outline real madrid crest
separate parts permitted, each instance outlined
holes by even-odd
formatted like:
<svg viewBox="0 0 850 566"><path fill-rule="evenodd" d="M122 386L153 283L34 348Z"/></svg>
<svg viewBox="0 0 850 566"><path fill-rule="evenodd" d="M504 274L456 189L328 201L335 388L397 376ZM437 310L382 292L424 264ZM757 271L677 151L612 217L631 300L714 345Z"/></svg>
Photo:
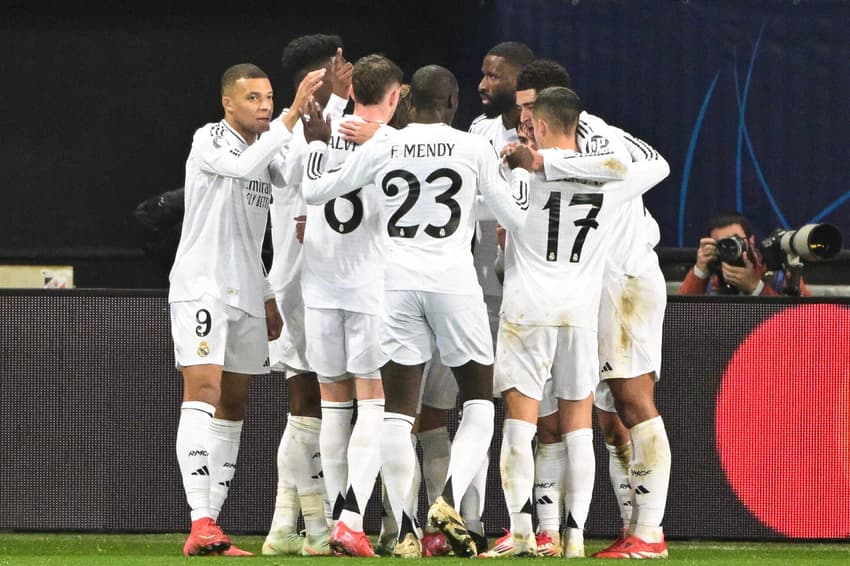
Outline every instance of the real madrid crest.
<svg viewBox="0 0 850 566"><path fill-rule="evenodd" d="M205 357L209 355L209 347L206 341L201 341L198 347L197 351L197 355L200 357Z"/></svg>

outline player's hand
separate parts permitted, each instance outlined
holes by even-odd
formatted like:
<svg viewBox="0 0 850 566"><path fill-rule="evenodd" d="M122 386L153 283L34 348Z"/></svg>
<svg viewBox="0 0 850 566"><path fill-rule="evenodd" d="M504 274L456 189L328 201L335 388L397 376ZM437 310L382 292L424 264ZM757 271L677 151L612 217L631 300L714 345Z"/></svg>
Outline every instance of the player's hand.
<svg viewBox="0 0 850 566"><path fill-rule="evenodd" d="M341 123L339 127L339 132L345 140L354 142L360 145L371 139L381 126L379 122L363 122L355 120L348 120Z"/></svg>
<svg viewBox="0 0 850 566"><path fill-rule="evenodd" d="M710 269L709 264L717 260L717 252L716 241L711 238L701 238L697 252L696 263L696 267L704 273L708 273Z"/></svg>
<svg viewBox="0 0 850 566"><path fill-rule="evenodd" d="M344 59L342 49L338 48L337 52L334 58L332 81L332 93L340 97L347 100L350 96L353 72L353 64Z"/></svg>
<svg viewBox="0 0 850 566"><path fill-rule="evenodd" d="M503 250L505 249L506 237L506 229L502 225L498 224L496 226L496 234L498 247Z"/></svg>
<svg viewBox="0 0 850 566"><path fill-rule="evenodd" d="M298 242L303 244L305 234L306 222L306 215L302 215L294 218L295 222L296 222L295 226L296 238Z"/></svg>
<svg viewBox="0 0 850 566"><path fill-rule="evenodd" d="M755 270L754 264L750 260L747 253L741 255L745 266L736 266L726 263L722 263L722 272L726 282L734 286L744 293L751 295L758 285L760 279Z"/></svg>
<svg viewBox="0 0 850 566"><path fill-rule="evenodd" d="M269 299L264 303L266 317L267 331L267 335L269 342L280 337L282 331L283 323L282 318L277 306L275 299Z"/></svg>
<svg viewBox="0 0 850 566"><path fill-rule="evenodd" d="M283 121L286 127L291 131L302 114L312 96L321 85L325 74L325 68L309 72L299 85L291 106L289 111L283 117Z"/></svg>
<svg viewBox="0 0 850 566"><path fill-rule="evenodd" d="M321 141L328 143L330 139L331 131L331 116L323 117L322 108L320 104L314 100L310 100L307 104L307 109L303 110L302 121L305 140L309 143L313 141Z"/></svg>
<svg viewBox="0 0 850 566"><path fill-rule="evenodd" d="M510 168L513 169L520 167L529 171L533 171L534 163L534 156L532 151L529 147L518 144L514 144L510 147L504 149L504 157L505 161ZM542 168L542 158L540 165Z"/></svg>

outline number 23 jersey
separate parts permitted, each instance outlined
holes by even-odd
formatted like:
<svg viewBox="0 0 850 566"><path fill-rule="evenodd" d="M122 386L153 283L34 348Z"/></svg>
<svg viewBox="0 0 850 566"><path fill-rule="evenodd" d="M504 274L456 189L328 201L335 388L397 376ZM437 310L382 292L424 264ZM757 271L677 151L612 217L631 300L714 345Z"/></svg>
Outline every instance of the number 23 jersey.
<svg viewBox="0 0 850 566"><path fill-rule="evenodd" d="M475 195L479 190L495 215L506 226L521 225L525 218L521 194L511 195L511 187L499 172L497 156L491 146L481 137L454 129L444 124L414 124L384 137L377 137L349 156L341 170L330 170L320 178L313 178L308 174L303 188L307 203L323 203L330 197L342 194L372 181L381 199L381 229L386 237L385 290L415 290L454 294L481 292L473 264L471 246L475 220ZM516 186L527 182L527 172L519 170L512 175ZM324 151L324 144L310 143L311 151Z"/></svg>

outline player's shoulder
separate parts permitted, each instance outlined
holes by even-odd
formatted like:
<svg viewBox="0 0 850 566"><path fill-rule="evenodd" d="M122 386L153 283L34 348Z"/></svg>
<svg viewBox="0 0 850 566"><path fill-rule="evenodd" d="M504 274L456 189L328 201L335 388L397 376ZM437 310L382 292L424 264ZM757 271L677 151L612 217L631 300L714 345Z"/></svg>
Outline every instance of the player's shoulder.
<svg viewBox="0 0 850 566"><path fill-rule="evenodd" d="M486 114L482 114L473 119L468 130L470 133L475 133L486 130L493 122L494 118L490 118L485 115Z"/></svg>
<svg viewBox="0 0 850 566"><path fill-rule="evenodd" d="M196 130L193 137L193 147L212 147L219 148L232 145L231 140L232 134L229 128L225 124L223 120L218 122L207 123Z"/></svg>

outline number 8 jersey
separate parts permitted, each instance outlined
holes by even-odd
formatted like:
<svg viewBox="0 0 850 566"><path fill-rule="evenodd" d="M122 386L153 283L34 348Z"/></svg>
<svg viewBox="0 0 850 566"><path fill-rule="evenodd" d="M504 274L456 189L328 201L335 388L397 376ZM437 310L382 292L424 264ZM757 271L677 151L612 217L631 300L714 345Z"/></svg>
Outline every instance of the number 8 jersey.
<svg viewBox="0 0 850 566"><path fill-rule="evenodd" d="M313 308L338 309L369 314L379 314L384 278L382 235L380 230L378 202L380 198L374 187L366 185L318 206L308 205L303 254L302 291L306 306ZM311 154L306 161L306 176L314 176L325 166L330 169L338 167L360 147L356 144L345 140L337 131L341 123L349 120L364 121L359 116L347 115L333 120L331 138L326 155ZM374 135L384 136L393 129L383 125Z"/></svg>
<svg viewBox="0 0 850 566"><path fill-rule="evenodd" d="M311 204L321 204L366 184L375 184L381 203L381 228L388 242L385 277L385 290L414 290L453 294L468 294L480 288L474 268L470 245L474 232L476 195L479 191L500 222L510 229L524 224L528 173L523 169L514 170L512 186L501 176L495 151L484 138L440 124L414 123L385 137L375 137L347 159L341 169L330 170L320 177L307 171L303 188L305 200ZM308 159L324 153L325 143L312 142Z"/></svg>

